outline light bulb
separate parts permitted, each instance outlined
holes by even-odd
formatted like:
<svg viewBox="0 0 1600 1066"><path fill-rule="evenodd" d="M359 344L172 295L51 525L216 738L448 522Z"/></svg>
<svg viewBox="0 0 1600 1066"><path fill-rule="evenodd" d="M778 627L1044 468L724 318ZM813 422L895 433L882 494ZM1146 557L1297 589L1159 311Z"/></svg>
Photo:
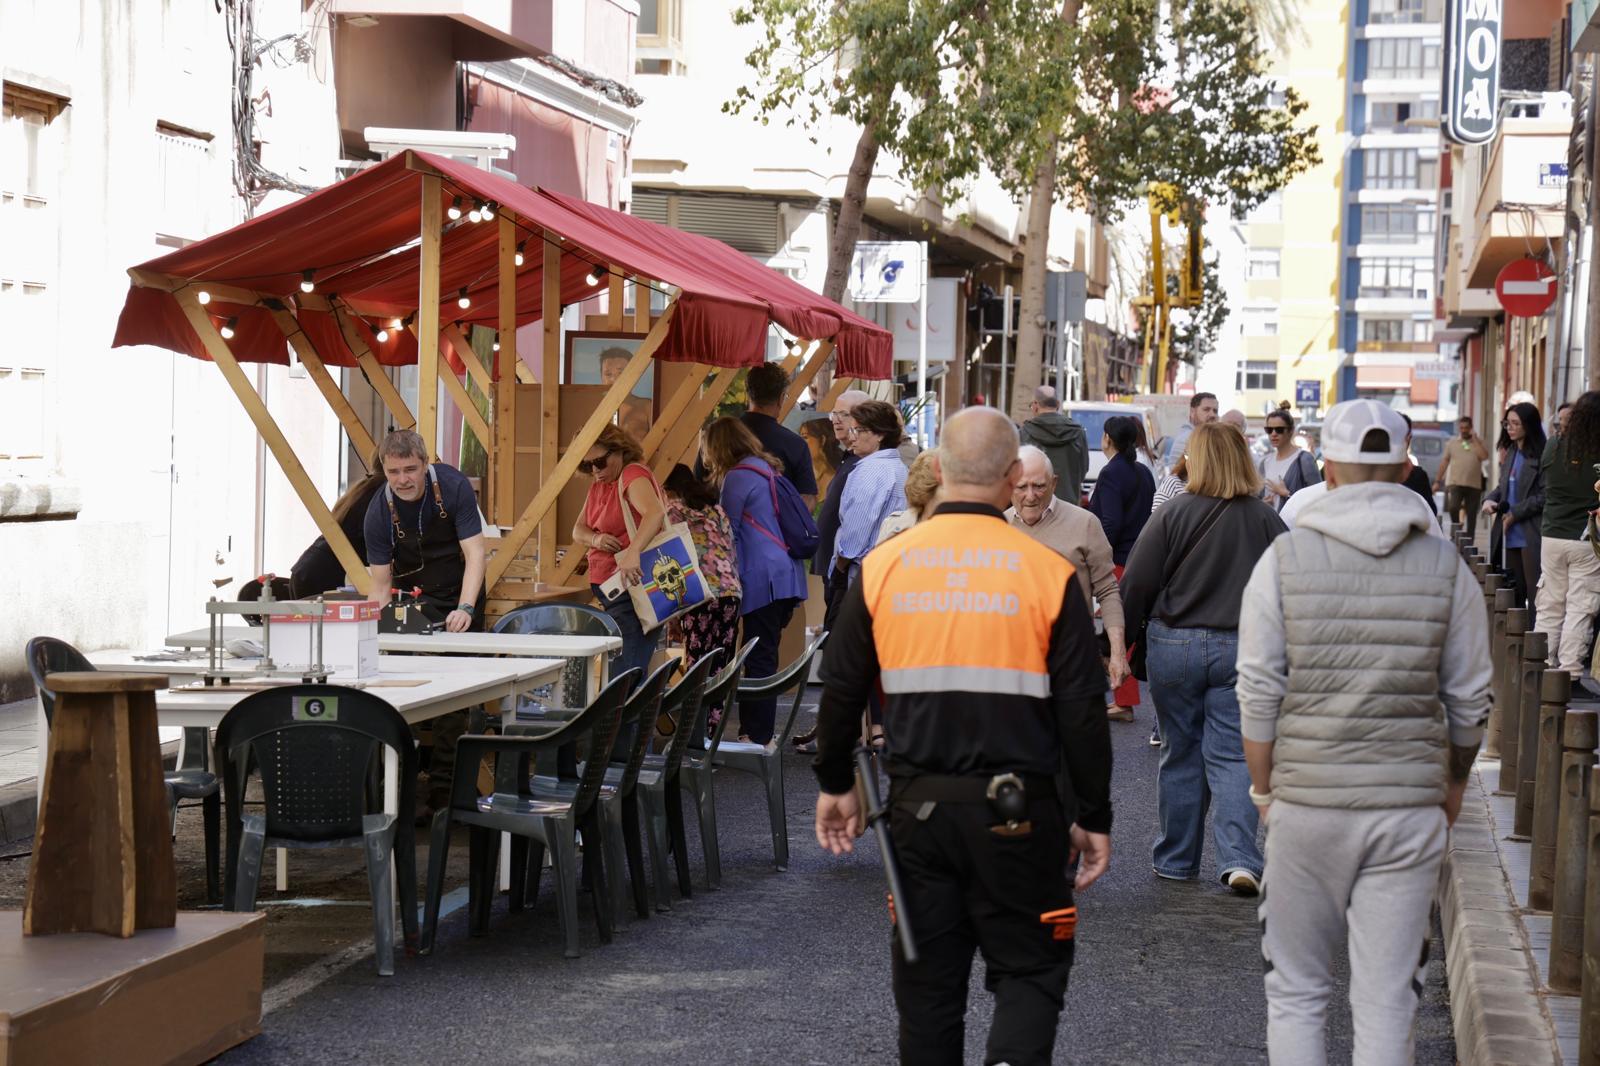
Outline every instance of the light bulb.
<svg viewBox="0 0 1600 1066"><path fill-rule="evenodd" d="M209 304L211 300L211 294L205 290L199 290L197 297L198 302L203 306Z"/></svg>
<svg viewBox="0 0 1600 1066"><path fill-rule="evenodd" d="M499 352L501 347L500 342L497 340L493 342L492 350L495 352Z"/></svg>
<svg viewBox="0 0 1600 1066"><path fill-rule="evenodd" d="M459 291L457 302L458 306L463 309L468 309L471 305L471 300L468 294L466 287L462 287Z"/></svg>
<svg viewBox="0 0 1600 1066"><path fill-rule="evenodd" d="M525 257L524 253L525 241L519 243L516 248L514 259L515 266L520 267L524 265Z"/></svg>
<svg viewBox="0 0 1600 1066"><path fill-rule="evenodd" d="M397 331L402 330L406 328L407 322L399 317L397 317L391 320L391 328Z"/></svg>
<svg viewBox="0 0 1600 1066"><path fill-rule="evenodd" d="M481 221L482 217L481 213L478 207L474 206L468 213L468 222L477 223Z"/></svg>
<svg viewBox="0 0 1600 1066"><path fill-rule="evenodd" d="M383 327L379 327L375 334L376 340L380 343L386 343L389 338L389 334L387 328Z"/></svg>
<svg viewBox="0 0 1600 1066"><path fill-rule="evenodd" d="M308 269L303 271L301 277L300 288L303 293L309 293L313 292L315 288L314 277L314 270Z"/></svg>
<svg viewBox="0 0 1600 1066"><path fill-rule="evenodd" d="M235 334L235 330L238 320L237 316L227 318L221 328L220 333L224 339L232 339Z"/></svg>
<svg viewBox="0 0 1600 1066"><path fill-rule="evenodd" d="M480 209L480 213L485 220L492 220L495 216L495 206L492 200L484 203Z"/></svg>
<svg viewBox="0 0 1600 1066"><path fill-rule="evenodd" d="M462 197L456 196L453 200L451 205L448 209L447 213L450 220L459 220L462 215Z"/></svg>
<svg viewBox="0 0 1600 1066"><path fill-rule="evenodd" d="M585 280L587 285L594 286L600 284L601 276L603 267L595 266L586 276Z"/></svg>

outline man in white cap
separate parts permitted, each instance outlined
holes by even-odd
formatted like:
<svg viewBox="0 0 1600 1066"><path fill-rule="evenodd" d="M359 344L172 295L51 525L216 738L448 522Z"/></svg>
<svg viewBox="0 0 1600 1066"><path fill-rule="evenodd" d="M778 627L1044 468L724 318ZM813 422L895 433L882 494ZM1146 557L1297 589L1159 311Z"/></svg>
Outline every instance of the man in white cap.
<svg viewBox="0 0 1600 1066"><path fill-rule="evenodd" d="M1372 400L1336 404L1323 426L1323 454L1336 490L1304 507L1294 528L1261 557L1245 589L1240 615L1237 689L1252 799L1271 828L1267 840L1261 915L1270 1062L1296 1065L1326 1062L1325 1031L1335 952L1348 943L1356 1062L1410 1062L1414 1017L1426 972L1429 917L1448 831L1460 807L1488 709L1489 653L1481 591L1451 543L1429 534L1434 515L1419 496L1399 483L1407 468L1407 426L1395 411Z"/></svg>

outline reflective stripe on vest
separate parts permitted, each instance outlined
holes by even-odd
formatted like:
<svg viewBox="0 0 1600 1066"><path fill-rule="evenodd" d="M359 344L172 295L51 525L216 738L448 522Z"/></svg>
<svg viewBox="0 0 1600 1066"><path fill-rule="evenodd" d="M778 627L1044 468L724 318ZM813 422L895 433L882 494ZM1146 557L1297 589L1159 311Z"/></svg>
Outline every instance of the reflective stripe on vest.
<svg viewBox="0 0 1600 1066"><path fill-rule="evenodd" d="M863 597L872 618L882 682L886 694L958 691L1039 698L1049 695L1048 650L1052 631L1075 569L1056 552L997 518L981 514L938 514L876 548L862 562Z"/></svg>

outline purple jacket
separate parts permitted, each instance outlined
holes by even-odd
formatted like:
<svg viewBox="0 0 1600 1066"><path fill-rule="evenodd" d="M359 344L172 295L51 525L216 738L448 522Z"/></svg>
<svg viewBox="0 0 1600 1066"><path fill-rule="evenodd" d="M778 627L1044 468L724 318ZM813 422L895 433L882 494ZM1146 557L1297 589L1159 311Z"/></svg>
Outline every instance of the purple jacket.
<svg viewBox="0 0 1600 1066"><path fill-rule="evenodd" d="M733 469L725 475L721 495L721 503L734 532L738 571L743 590L740 612L746 615L779 599L806 599L807 589L804 562L789 556L781 541L781 531L768 480L755 472ZM763 460L749 456L743 463L772 470Z"/></svg>

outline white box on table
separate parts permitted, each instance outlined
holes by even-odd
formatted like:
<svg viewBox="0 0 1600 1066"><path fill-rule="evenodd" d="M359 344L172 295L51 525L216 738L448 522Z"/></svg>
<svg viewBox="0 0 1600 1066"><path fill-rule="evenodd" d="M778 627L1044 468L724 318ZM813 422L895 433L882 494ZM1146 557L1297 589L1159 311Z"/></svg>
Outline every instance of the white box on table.
<svg viewBox="0 0 1600 1066"><path fill-rule="evenodd" d="M381 607L374 601L332 600L324 602L323 623L322 663L329 673L347 677L365 677L375 675L379 672L378 626ZM295 668L307 666L315 661L314 644L315 616L310 614L272 615L271 620L271 654L278 667Z"/></svg>

